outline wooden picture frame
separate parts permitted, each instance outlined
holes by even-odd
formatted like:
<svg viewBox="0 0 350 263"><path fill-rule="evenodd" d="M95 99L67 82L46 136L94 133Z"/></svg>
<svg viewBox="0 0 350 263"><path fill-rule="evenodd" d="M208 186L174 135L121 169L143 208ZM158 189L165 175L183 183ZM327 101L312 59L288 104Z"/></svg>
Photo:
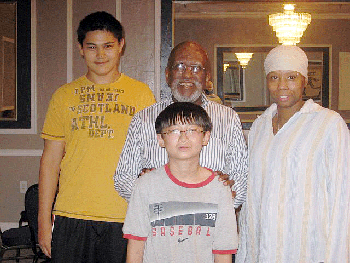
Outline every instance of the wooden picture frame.
<svg viewBox="0 0 350 263"><path fill-rule="evenodd" d="M32 114L31 109L31 1L25 0L0 0L0 4L15 5L15 29L16 37L15 41L16 59L16 100L16 111L14 114L15 118L4 118L0 119L0 129L7 130L13 129L20 130L28 130L32 128L31 117Z"/></svg>

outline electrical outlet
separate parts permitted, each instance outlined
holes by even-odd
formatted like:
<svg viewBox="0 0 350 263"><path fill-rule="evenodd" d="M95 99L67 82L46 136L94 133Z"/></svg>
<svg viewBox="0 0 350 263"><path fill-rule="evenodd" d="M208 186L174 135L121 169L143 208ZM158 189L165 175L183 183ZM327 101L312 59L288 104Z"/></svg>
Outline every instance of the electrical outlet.
<svg viewBox="0 0 350 263"><path fill-rule="evenodd" d="M26 193L27 189L27 181L20 181L20 193Z"/></svg>

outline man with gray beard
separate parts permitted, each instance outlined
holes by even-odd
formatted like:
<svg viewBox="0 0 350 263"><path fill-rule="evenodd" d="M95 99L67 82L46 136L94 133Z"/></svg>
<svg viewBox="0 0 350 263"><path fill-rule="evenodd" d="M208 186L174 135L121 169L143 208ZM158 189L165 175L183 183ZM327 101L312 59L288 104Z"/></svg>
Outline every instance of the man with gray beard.
<svg viewBox="0 0 350 263"><path fill-rule="evenodd" d="M210 67L207 53L198 43L186 41L179 44L173 49L170 55L165 73L167 82L172 92L172 98L157 103L137 113L133 118L130 125L125 143L114 178L115 188L124 199L129 200L135 180L145 172L165 165L168 161L166 150L159 146L155 129L155 121L160 112L173 102L192 102L202 106L207 112L213 124L211 136L208 145L203 147L200 158L200 165L222 174L227 174L235 183L232 190L236 192L235 201L235 209L245 201L247 176L247 149L239 118L236 112L230 108L208 100L202 92L210 78Z"/></svg>

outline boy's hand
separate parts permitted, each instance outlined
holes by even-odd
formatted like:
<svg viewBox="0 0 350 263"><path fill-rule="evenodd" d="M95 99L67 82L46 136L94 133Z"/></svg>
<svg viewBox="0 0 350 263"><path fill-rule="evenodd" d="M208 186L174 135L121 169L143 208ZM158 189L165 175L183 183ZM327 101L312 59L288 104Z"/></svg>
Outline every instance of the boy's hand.
<svg viewBox="0 0 350 263"><path fill-rule="evenodd" d="M51 258L51 248L52 232L52 228L51 224L49 224L46 226L41 225L38 230L38 233L39 245L42 251L47 257Z"/></svg>
<svg viewBox="0 0 350 263"><path fill-rule="evenodd" d="M143 168L141 172L138 176L139 177L145 174L146 173L150 172L151 171L155 170L155 168Z"/></svg>
<svg viewBox="0 0 350 263"><path fill-rule="evenodd" d="M225 186L229 186L231 189L232 190L232 187L234 184L235 183L234 180L230 180L229 177L229 175L225 174L220 171L215 171L214 173L219 176L218 180L221 181L223 181L223 183ZM233 190L232 193L232 198L235 198L236 194L235 190L234 192Z"/></svg>

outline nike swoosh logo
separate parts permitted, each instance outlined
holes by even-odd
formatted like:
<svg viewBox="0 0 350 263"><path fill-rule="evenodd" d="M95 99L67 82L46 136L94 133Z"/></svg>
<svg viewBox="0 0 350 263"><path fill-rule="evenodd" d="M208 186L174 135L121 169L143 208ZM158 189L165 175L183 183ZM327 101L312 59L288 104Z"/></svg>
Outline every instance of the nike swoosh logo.
<svg viewBox="0 0 350 263"><path fill-rule="evenodd" d="M190 238L182 238L184 239L178 238L178 243L184 242L186 240Z"/></svg>

